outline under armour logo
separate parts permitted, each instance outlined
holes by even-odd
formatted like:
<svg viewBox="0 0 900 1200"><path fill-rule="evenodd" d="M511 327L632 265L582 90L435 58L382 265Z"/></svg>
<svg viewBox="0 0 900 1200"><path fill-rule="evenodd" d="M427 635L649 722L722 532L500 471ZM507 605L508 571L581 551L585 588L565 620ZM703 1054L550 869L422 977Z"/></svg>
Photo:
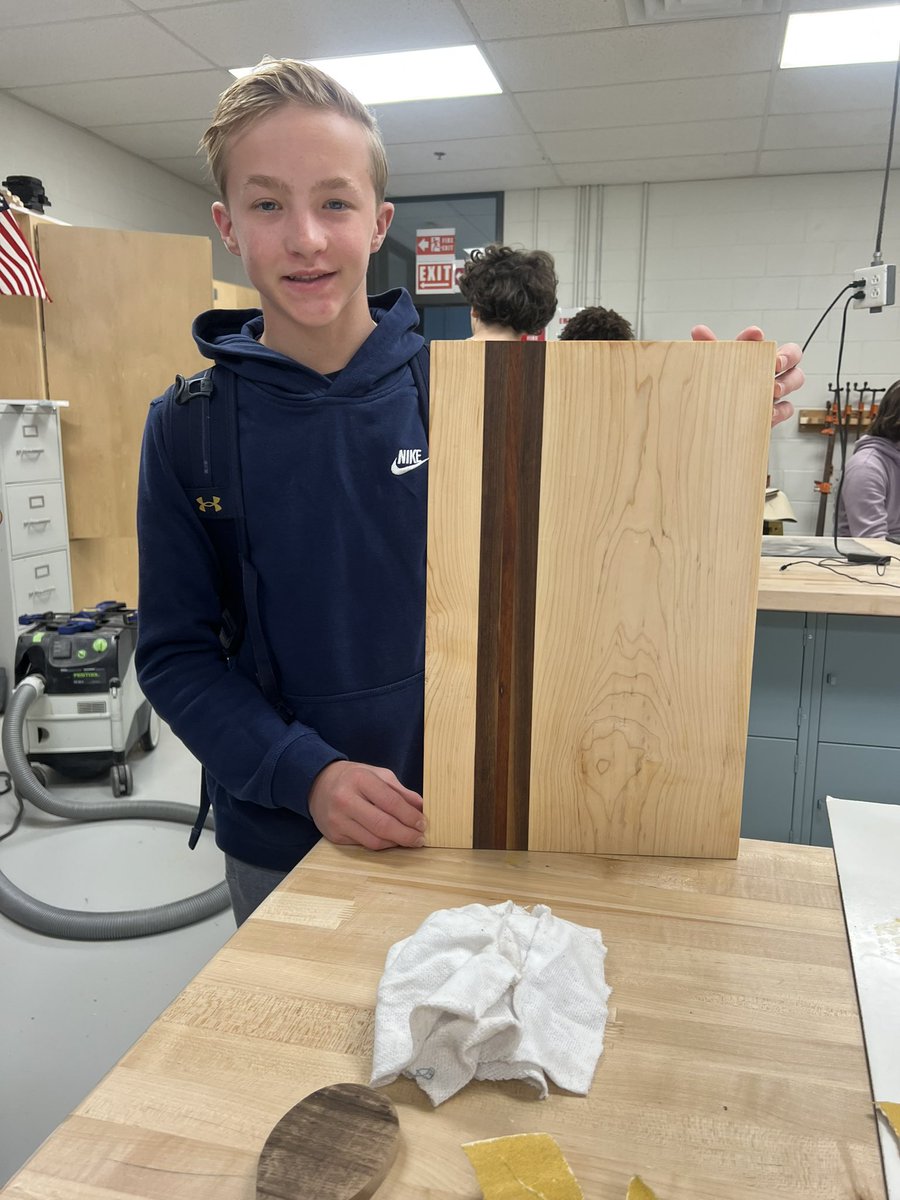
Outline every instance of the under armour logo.
<svg viewBox="0 0 900 1200"><path fill-rule="evenodd" d="M205 500L202 496L198 496L196 499L200 512L204 513L211 510L217 513L222 512L219 496L214 496L209 500Z"/></svg>

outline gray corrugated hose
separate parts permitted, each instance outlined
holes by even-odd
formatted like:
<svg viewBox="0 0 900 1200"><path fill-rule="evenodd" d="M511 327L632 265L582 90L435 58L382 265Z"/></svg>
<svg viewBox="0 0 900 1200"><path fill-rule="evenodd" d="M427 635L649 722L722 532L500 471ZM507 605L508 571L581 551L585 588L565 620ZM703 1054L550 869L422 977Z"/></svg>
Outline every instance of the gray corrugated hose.
<svg viewBox="0 0 900 1200"><path fill-rule="evenodd" d="M0 914L29 929L50 936L75 940L110 940L144 936L181 928L225 910L230 904L226 882L191 897L147 909L101 912L84 912L59 908L30 897L0 872ZM189 805L160 801L104 800L88 803L65 801L53 798L34 776L25 753L23 732L26 713L32 704L44 694L45 684L41 676L28 676L16 687L3 721L2 747L7 766L19 793L41 810L51 815L82 821L133 818L172 821L193 825L197 813Z"/></svg>

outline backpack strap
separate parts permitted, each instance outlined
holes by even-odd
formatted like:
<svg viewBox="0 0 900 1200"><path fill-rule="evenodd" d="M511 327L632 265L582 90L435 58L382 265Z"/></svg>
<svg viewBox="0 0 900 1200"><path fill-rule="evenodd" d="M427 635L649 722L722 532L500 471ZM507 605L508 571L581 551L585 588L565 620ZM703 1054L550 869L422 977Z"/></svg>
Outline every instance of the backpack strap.
<svg viewBox="0 0 900 1200"><path fill-rule="evenodd" d="M410 367L417 391L420 415L427 435L429 427L429 395L430 357L427 345L423 345L418 352L410 361Z"/></svg>
<svg viewBox="0 0 900 1200"><path fill-rule="evenodd" d="M179 375L169 393L169 440L174 468L212 545L219 568L222 623L219 638L227 657L236 654L246 628L250 641L257 681L264 696L287 724L295 718L282 696L259 615L259 578L250 555L244 508L238 429L237 391L233 372L219 373L225 379L222 387L212 368L187 380ZM189 848L195 848L211 807L205 769L201 775L200 803L197 818L189 837ZM215 399L215 419L211 419L211 401Z"/></svg>

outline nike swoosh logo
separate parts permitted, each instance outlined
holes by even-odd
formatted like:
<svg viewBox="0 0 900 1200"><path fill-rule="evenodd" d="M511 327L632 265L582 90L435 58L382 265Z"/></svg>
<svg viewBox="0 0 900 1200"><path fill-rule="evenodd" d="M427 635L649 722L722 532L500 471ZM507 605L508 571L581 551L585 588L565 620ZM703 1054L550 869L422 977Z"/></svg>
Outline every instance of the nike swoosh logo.
<svg viewBox="0 0 900 1200"><path fill-rule="evenodd" d="M395 475L402 475L418 468L428 462L428 458L425 458L408 465L400 466L397 464L396 460L391 463L391 472Z"/></svg>

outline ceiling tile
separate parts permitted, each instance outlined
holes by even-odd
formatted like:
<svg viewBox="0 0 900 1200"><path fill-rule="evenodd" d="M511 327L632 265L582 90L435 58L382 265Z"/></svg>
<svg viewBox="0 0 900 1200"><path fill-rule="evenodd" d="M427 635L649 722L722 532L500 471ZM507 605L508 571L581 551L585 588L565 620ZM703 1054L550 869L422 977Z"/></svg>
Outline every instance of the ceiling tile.
<svg viewBox="0 0 900 1200"><path fill-rule="evenodd" d="M0 42L0 86L9 88L172 72L201 69L209 65L200 55L187 48L145 16L135 15L53 23L41 27L39 40L33 29L23 28L6 31Z"/></svg>
<svg viewBox="0 0 900 1200"><path fill-rule="evenodd" d="M529 133L529 128L508 96L500 95L404 103L375 106L374 110L386 143L390 145L434 139L457 139L475 131L480 137L490 137Z"/></svg>
<svg viewBox="0 0 900 1200"><path fill-rule="evenodd" d="M776 72L769 111L778 114L821 112L842 112L854 109L874 109L882 106L886 112L890 113L895 67L894 63L873 64L780 70Z"/></svg>
<svg viewBox="0 0 900 1200"><path fill-rule="evenodd" d="M265 55L310 58L358 54L470 43L472 39L470 28L452 0L392 0L389 22L382 7L365 0L343 0L335 4L313 3L298 4L296 0L233 0L196 7L157 11L156 19L215 63L228 68L253 65Z"/></svg>
<svg viewBox="0 0 900 1200"><path fill-rule="evenodd" d="M732 121L714 121L634 127L623 129L589 130L541 134L540 140L552 160L557 163L598 162L604 159L615 160L667 157L677 154L696 155L756 151L763 123L758 117Z"/></svg>
<svg viewBox="0 0 900 1200"><path fill-rule="evenodd" d="M71 122L89 127L104 125L114 121L123 124L208 117L212 113L219 95L234 80L223 68L204 71L177 73L161 77L156 75L131 78L14 89L13 94L26 103Z"/></svg>
<svg viewBox="0 0 900 1200"><path fill-rule="evenodd" d="M606 184L624 184L741 177L753 174L756 160L756 153L740 153L700 156L682 156L645 161L638 160L558 165L557 171L564 185Z"/></svg>
<svg viewBox="0 0 900 1200"><path fill-rule="evenodd" d="M428 173L432 171L438 174L471 170L538 165L546 160L532 135L493 138L473 138L453 141L410 143L393 146L390 151L389 162L393 173L400 175ZM443 153L446 157L435 159L435 152Z"/></svg>
<svg viewBox="0 0 900 1200"><path fill-rule="evenodd" d="M125 0L31 0L26 5L19 0L0 0L0 29L37 25L51 22L134 13L134 7Z"/></svg>
<svg viewBox="0 0 900 1200"><path fill-rule="evenodd" d="M720 76L723 63L728 63L736 73L744 74L773 69L779 52L779 16L760 17L698 21L548 37L539 39L514 39L490 44L490 56L505 86L515 92L560 89L670 79Z"/></svg>
<svg viewBox="0 0 900 1200"><path fill-rule="evenodd" d="M152 123L135 125L120 125L93 127L92 133L138 156L151 159L187 157L194 153L208 124L207 120Z"/></svg>
<svg viewBox="0 0 900 1200"><path fill-rule="evenodd" d="M890 113L879 110L825 113L770 117L766 124L763 146L767 150L845 146L882 146L886 150L890 126Z"/></svg>
<svg viewBox="0 0 900 1200"><path fill-rule="evenodd" d="M438 172L402 175L391 178L388 191L390 197L443 194L462 192L487 192L533 188L551 188L560 186L560 178L551 166L532 166L515 168L494 168L455 172L451 176Z"/></svg>
<svg viewBox="0 0 900 1200"><path fill-rule="evenodd" d="M754 74L614 85L601 87L518 93L515 100L535 131L571 130L704 120L712 116L721 119L763 115L770 73Z"/></svg>
<svg viewBox="0 0 900 1200"><path fill-rule="evenodd" d="M819 148L800 150L768 150L760 155L759 169L761 174L801 174L883 169L885 153L883 148L875 146Z"/></svg>
<svg viewBox="0 0 900 1200"><path fill-rule="evenodd" d="M624 7L620 0L568 0L561 4L549 4L544 0L503 0L502 4L494 0L461 0L480 38L488 39L537 36L618 27L626 25Z"/></svg>

